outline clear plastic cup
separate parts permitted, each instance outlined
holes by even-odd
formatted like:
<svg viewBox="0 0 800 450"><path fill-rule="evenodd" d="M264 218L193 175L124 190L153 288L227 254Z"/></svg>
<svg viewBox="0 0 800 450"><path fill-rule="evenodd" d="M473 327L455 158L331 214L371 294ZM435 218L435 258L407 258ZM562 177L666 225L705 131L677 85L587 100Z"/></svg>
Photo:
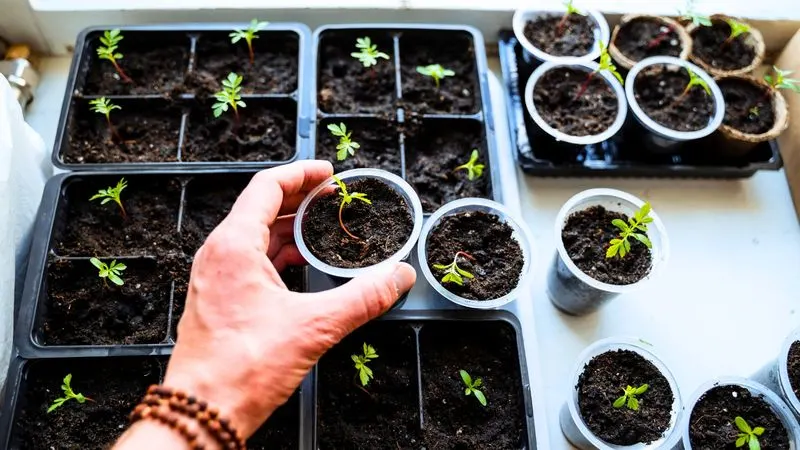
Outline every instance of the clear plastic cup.
<svg viewBox="0 0 800 450"><path fill-rule="evenodd" d="M530 233L522 220L512 213L503 205L493 201L477 198L464 198L447 203L432 214L423 227L418 246L418 259L421 270L428 283L440 294L449 301L465 307L476 309L495 309L507 304L516 299L529 282L532 269L532 240ZM495 299L482 301L464 298L449 291L443 286L429 268L427 254L427 241L433 228L440 223L443 217L451 215L471 211L478 211L496 215L513 229L513 236L518 242L522 251L523 261L523 266L517 286L504 296Z"/></svg>
<svg viewBox="0 0 800 450"><path fill-rule="evenodd" d="M674 377L663 362L649 349L644 347L639 339L620 337L613 337L597 341L592 344L581 353L575 366L570 382L571 394L562 407L559 416L562 433L571 444L582 450L619 450L672 449L678 442L681 437L679 428L683 411L681 398L678 386ZM579 378L588 362L593 358L607 352L618 350L628 350L636 353L651 362L662 374L667 380L674 396L669 427L664 433L660 439L649 444L642 443L626 446L607 443L593 434L584 421L579 411L577 386Z"/></svg>
<svg viewBox="0 0 800 450"><path fill-rule="evenodd" d="M306 245L303 238L303 222L307 211L318 196L322 193L334 192L337 185L332 177L326 180L311 191L299 206L294 223L294 234L295 242L302 256L316 269L333 277L349 279L374 270L379 267L406 259L409 255L418 239L422 228L423 216L423 209L417 193L405 180L387 171L376 169L355 169L342 172L337 175L339 179L346 183L369 178L380 180L396 191L407 202L414 223L412 231L407 241L398 251L382 262L369 266L358 268L346 268L336 267L326 263L315 256Z"/></svg>
<svg viewBox="0 0 800 450"><path fill-rule="evenodd" d="M608 46L610 39L610 29L608 23L603 15L598 10L588 10L584 12L590 20L595 24L594 33L594 43L590 52L583 56L559 56L551 55L536 47L525 37L524 30L527 22L547 15L564 14L565 10L519 9L515 11L512 21L512 27L516 38L522 46L525 51L526 61L540 63L547 62L570 63L583 62L596 60L600 55L599 41L603 41ZM530 61L528 55L532 56L536 61Z"/></svg>
<svg viewBox="0 0 800 450"><path fill-rule="evenodd" d="M776 359L766 365L749 379L761 383L782 397L788 405L796 417L800 420L800 400L795 394L792 387L788 372L788 359L790 348L794 342L800 341L800 327L789 335L782 344L780 353Z"/></svg>
<svg viewBox="0 0 800 450"><path fill-rule="evenodd" d="M652 244L651 252L652 264L649 274L635 283L624 285L617 285L600 282L581 271L569 257L561 237L562 230L570 215L593 206L601 206L608 210L622 213L631 216L643 206L644 201L630 194L614 189L591 189L576 194L563 205L556 218L555 229L556 250L552 264L548 272L547 293L552 303L559 309L568 314L575 315L583 315L593 312L618 295L638 290L649 281L656 277L668 260L669 254L668 236L664 226L656 211L651 211L650 216L654 221L649 225L647 234Z"/></svg>

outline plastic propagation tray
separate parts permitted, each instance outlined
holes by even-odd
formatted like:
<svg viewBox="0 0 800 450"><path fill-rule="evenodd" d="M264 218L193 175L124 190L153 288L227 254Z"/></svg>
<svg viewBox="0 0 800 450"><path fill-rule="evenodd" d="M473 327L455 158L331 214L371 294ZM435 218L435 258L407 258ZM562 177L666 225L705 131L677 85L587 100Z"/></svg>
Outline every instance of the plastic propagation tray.
<svg viewBox="0 0 800 450"><path fill-rule="evenodd" d="M563 177L576 176L648 177L715 178L743 178L751 176L758 170L777 170L783 165L777 144L774 140L760 144L746 158L737 160L723 159L704 151L709 144L701 141L677 155L655 155L642 151L645 145L636 139L636 133L624 132L622 137L614 141L609 140L574 151L568 151L536 138L534 131L536 126L528 114L524 102L525 85L535 66L527 61L523 54L524 50L510 30L502 30L499 35L499 52L505 88L508 119L512 144L516 149L516 159L521 168L530 175ZM623 130L638 126L629 113L628 122Z"/></svg>

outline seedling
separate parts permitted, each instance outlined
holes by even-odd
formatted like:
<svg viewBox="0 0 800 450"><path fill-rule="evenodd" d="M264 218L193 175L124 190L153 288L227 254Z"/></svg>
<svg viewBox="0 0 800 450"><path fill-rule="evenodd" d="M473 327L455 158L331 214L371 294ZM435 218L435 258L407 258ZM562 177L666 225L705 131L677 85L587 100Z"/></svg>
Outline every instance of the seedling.
<svg viewBox="0 0 800 450"><path fill-rule="evenodd" d="M69 400L73 399L82 404L87 401L95 401L88 397L87 397L80 393L75 393L71 387L72 374L67 374L64 378L61 388L64 393L64 397L55 399L48 409L47 412L48 414L60 407Z"/></svg>
<svg viewBox="0 0 800 450"><path fill-rule="evenodd" d="M339 125L333 124L329 124L327 127L333 136L339 137L339 142L336 147L337 151L337 160L341 161L345 160L348 156L355 156L355 150L360 149L360 144L351 140L352 131L348 131L344 123L340 123Z"/></svg>
<svg viewBox="0 0 800 450"><path fill-rule="evenodd" d="M245 102L241 100L240 90L241 92L241 84L243 77L232 72L228 76L222 83L223 89L214 94L217 101L212 106L214 117L220 117L222 113L228 111L229 105L233 110L237 121L239 120L238 107L246 107Z"/></svg>
<svg viewBox="0 0 800 450"><path fill-rule="evenodd" d="M687 67L685 69L689 76L689 81L681 95L677 98L673 104L677 104L682 102L686 97L694 86L700 86L705 91L706 95L711 96L712 94L711 90L707 82L693 71L691 68Z"/></svg>
<svg viewBox="0 0 800 450"><path fill-rule="evenodd" d="M613 63L612 59L604 42L600 40L599 44L600 50L600 58L598 68L589 74L584 82L581 86L575 98L576 101L583 95L588 88L591 81L596 74L602 71L606 71L610 73L622 84L624 84L624 80Z"/></svg>
<svg viewBox="0 0 800 450"><path fill-rule="evenodd" d="M455 72L451 70L445 68L439 64L432 64L434 65L422 66L418 66L416 69L417 72L425 76L430 76L434 80L437 90L440 86L440 81L446 77L450 77L455 76Z"/></svg>
<svg viewBox="0 0 800 450"><path fill-rule="evenodd" d="M123 81L130 83L134 82L123 70L119 65L118 60L123 59L123 54L115 51L119 48L119 42L124 38L119 29L114 29L112 30L106 30L100 38L102 45L97 48L97 53L100 59L105 59L111 62Z"/></svg>
<svg viewBox="0 0 800 450"><path fill-rule="evenodd" d="M125 283L121 277L122 273L127 267L124 263L117 263L115 259L109 264L104 263L98 259L93 257L89 260L95 267L99 269L99 273L98 275L103 281L105 286L108 287L106 279L110 280L118 286L122 286Z"/></svg>
<svg viewBox="0 0 800 450"><path fill-rule="evenodd" d="M113 200L116 204L117 203L121 210L123 218L127 218L125 209L121 201L121 191L127 187L127 181L122 177L115 187L110 187L100 190L88 200L92 201L98 199L102 199L101 206Z"/></svg>
<svg viewBox="0 0 800 450"><path fill-rule="evenodd" d="M373 347L363 342L363 354L354 354L350 356L353 361L357 372L356 376L359 377L362 386L367 386L370 380L374 378L373 371L366 365L372 360L378 358L378 355Z"/></svg>
<svg viewBox="0 0 800 450"><path fill-rule="evenodd" d="M460 376L466 387L465 392L465 396L474 395L481 405L485 407L487 406L487 401L482 391L477 389L482 385L482 378L477 378L473 381L470 375L464 370L459 370Z"/></svg>
<svg viewBox="0 0 800 450"><path fill-rule="evenodd" d="M661 44L665 40L669 37L670 33L674 31L673 27L671 25L664 23L662 26L663 29L648 43L647 48L650 49L654 48Z"/></svg>
<svg viewBox="0 0 800 450"><path fill-rule="evenodd" d="M360 51L351 53L351 56L356 59L366 68L374 66L378 63L378 58L389 60L389 55L385 53L378 51L376 44L372 44L370 37L364 37L362 38L357 38L356 43L356 47Z"/></svg>
<svg viewBox="0 0 800 450"><path fill-rule="evenodd" d="M459 166L454 169L454 171L463 170L467 171L468 180L473 181L481 177L485 166L482 164L478 164L479 153L477 149L473 149L470 158L468 162Z"/></svg>
<svg viewBox="0 0 800 450"><path fill-rule="evenodd" d="M360 239L351 233L343 223L342 215L344 207L350 204L355 198L369 205L373 203L367 198L367 194L358 192L348 193L345 183L334 174L333 178L337 184L340 190L339 194L342 198L339 209L338 217L340 225L344 232L353 239L360 240Z"/></svg>
<svg viewBox="0 0 800 450"><path fill-rule="evenodd" d="M635 388L629 385L623 389L624 393L621 397L617 398L613 404L613 407L618 409L626 406L629 410L638 411L639 409L639 401L635 396L644 394L648 390L649 386L647 383Z"/></svg>
<svg viewBox="0 0 800 450"><path fill-rule="evenodd" d="M689 21L697 26L712 26L712 22L708 16L700 14L693 10L693 0L688 0L686 4L686 9L683 11L678 10L678 15L679 13L681 21Z"/></svg>
<svg viewBox="0 0 800 450"><path fill-rule="evenodd" d="M256 19L253 18L248 28L244 30L235 30L229 34L232 43L234 44L243 39L246 41L249 53L250 63L254 65L254 53L252 43L253 39L260 37L257 34L260 30L266 27L270 23L266 22L260 22Z"/></svg>
<svg viewBox="0 0 800 450"><path fill-rule="evenodd" d="M105 97L101 97L90 101L91 109L92 111L105 116L109 130L113 141L113 137L117 137L117 139L120 139L116 132L115 128L113 126L111 121L110 116L111 111L117 109L121 110L121 107L113 103Z"/></svg>
<svg viewBox="0 0 800 450"><path fill-rule="evenodd" d="M746 24L731 18L726 18L725 21L729 26L731 30L728 38L723 42L723 46L729 45L733 40L742 35L750 31L750 26Z"/></svg>
<svg viewBox="0 0 800 450"><path fill-rule="evenodd" d="M612 224L621 230L619 237L611 240L606 254L606 258L611 258L619 255L620 258L624 258L631 250L631 245L628 239L632 236L643 244L648 248L652 248L652 243L646 235L647 229L647 224L653 222L653 218L648 216L651 211L651 205L646 201L643 206L630 218L628 223L621 219L613 219Z"/></svg>
<svg viewBox="0 0 800 450"><path fill-rule="evenodd" d="M460 251L455 254L453 262L448 265L434 264L432 268L446 272L441 281L443 285L451 282L460 286L463 286L464 282L463 278L474 279L474 275L471 273L458 267L457 263L459 255L473 261L476 259L466 252Z"/></svg>
<svg viewBox="0 0 800 450"><path fill-rule="evenodd" d="M793 73L793 71L780 69L775 66L773 66L774 75L765 74L764 79L769 85L772 90L775 91L782 89L789 90L800 94L800 79L786 78Z"/></svg>
<svg viewBox="0 0 800 450"><path fill-rule="evenodd" d="M749 109L749 117L752 119L754 119L758 117L760 113L760 108L757 106L755 106Z"/></svg>
<svg viewBox="0 0 800 450"><path fill-rule="evenodd" d="M766 431L763 427L759 427L751 428L749 424L740 416L736 416L734 421L740 432L737 437L735 444L737 448L741 448L746 444L748 444L750 450L760 450L761 448L758 438Z"/></svg>
<svg viewBox="0 0 800 450"><path fill-rule="evenodd" d="M586 13L581 11L577 8L573 6L573 0L567 0L564 4L566 10L564 14L559 22L557 26L557 34L560 35L563 33L563 29L570 15L575 14L586 16Z"/></svg>

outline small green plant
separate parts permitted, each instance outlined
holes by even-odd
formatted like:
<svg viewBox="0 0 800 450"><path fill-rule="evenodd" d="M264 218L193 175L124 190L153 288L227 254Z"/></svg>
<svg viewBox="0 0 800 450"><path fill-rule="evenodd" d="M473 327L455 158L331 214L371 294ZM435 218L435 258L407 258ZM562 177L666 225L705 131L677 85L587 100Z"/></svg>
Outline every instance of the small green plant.
<svg viewBox="0 0 800 450"><path fill-rule="evenodd" d="M110 280L118 286L122 286L125 283L121 277L122 273L127 267L124 263L118 263L114 259L110 264L106 264L94 257L89 260L95 267L99 269L99 273L98 275L103 281L107 288L108 286L106 279Z"/></svg>
<svg viewBox="0 0 800 450"><path fill-rule="evenodd" d="M360 380L362 386L367 386L370 380L374 378L373 371L366 365L372 360L378 358L376 351L373 346L363 343L362 354L354 354L350 356L354 363L357 373L356 375Z"/></svg>
<svg viewBox="0 0 800 450"><path fill-rule="evenodd" d="M697 26L712 26L711 19L707 16L696 12L693 8L694 0L688 0L686 4L685 11L678 11L681 21L689 21Z"/></svg>
<svg viewBox="0 0 800 450"><path fill-rule="evenodd" d="M367 194L358 192L348 193L346 185L341 179L334 175L333 178L337 184L340 190L339 194L342 198L339 209L338 216L340 225L344 232L353 239L359 240L361 239L351 233L344 224L342 217L344 207L350 204L355 198L369 205L373 203L367 198Z"/></svg>
<svg viewBox="0 0 800 450"><path fill-rule="evenodd" d="M344 123L340 123L339 125L333 124L329 124L327 127L333 136L339 137L339 142L336 147L337 151L337 160L341 161L345 160L348 156L355 156L355 150L360 149L360 144L351 140L352 131L348 131Z"/></svg>
<svg viewBox="0 0 800 450"><path fill-rule="evenodd" d="M111 62L123 81L130 83L134 82L124 71L119 65L118 61L123 59L123 54L118 52L119 42L124 38L119 29L114 29L112 30L106 30L100 40L102 45L97 48L97 53L100 59L105 59Z"/></svg>
<svg viewBox="0 0 800 450"><path fill-rule="evenodd" d="M110 118L111 112L116 109L121 110L121 107L113 103L105 97L100 97L89 102L92 111L105 116L112 139L115 137L119 138L113 125Z"/></svg>
<svg viewBox="0 0 800 450"><path fill-rule="evenodd" d="M728 38L724 41L723 46L729 45L733 40L742 35L750 31L750 26L746 24L731 18L726 18L725 21L729 26L731 30Z"/></svg>
<svg viewBox="0 0 800 450"><path fill-rule="evenodd" d="M755 106L749 109L749 118L754 119L760 116L760 110L759 106Z"/></svg>
<svg viewBox="0 0 800 450"><path fill-rule="evenodd" d="M232 43L234 44L244 39L248 47L250 63L254 65L254 53L252 43L253 40L259 37L257 33L268 25L268 22L259 22L258 19L252 19L248 28L243 30L239 29L235 30L229 34Z"/></svg>
<svg viewBox="0 0 800 450"><path fill-rule="evenodd" d="M706 81L695 73L690 67L684 67L689 76L689 81L686 86L681 95L675 100L674 104L681 103L686 97L689 93L693 87L697 86L701 87L708 96L712 95L711 89Z"/></svg>
<svg viewBox="0 0 800 450"><path fill-rule="evenodd" d="M761 448L758 436L761 436L766 430L762 427L751 428L749 424L740 416L736 416L734 421L736 426L740 431L737 437L735 444L737 448L741 448L746 444L748 444L750 450L760 450Z"/></svg>
<svg viewBox="0 0 800 450"><path fill-rule="evenodd" d="M365 37L356 39L356 47L360 51L351 53L351 56L356 59L366 68L374 66L378 63L378 58L389 60L389 55L385 53L378 51L377 46L378 45L372 44L370 37Z"/></svg>
<svg viewBox="0 0 800 450"><path fill-rule="evenodd" d="M122 177L115 187L110 187L100 190L88 200L93 201L97 199L102 199L101 206L113 200L120 207L123 217L126 218L126 212L121 200L121 193L127 186L127 181Z"/></svg>
<svg viewBox="0 0 800 450"><path fill-rule="evenodd" d="M564 4L566 10L564 14L559 22L557 26L557 34L560 35L563 33L565 26L570 15L575 14L586 16L586 13L581 11L573 5L573 0L567 0Z"/></svg>
<svg viewBox="0 0 800 450"><path fill-rule="evenodd" d="M82 404L88 401L93 401L91 398L87 397L80 393L75 393L71 387L72 374L67 374L64 378L61 388L64 393L64 397L55 399L48 409L47 412L48 414L60 407L66 402L73 399Z"/></svg>
<svg viewBox="0 0 800 450"><path fill-rule="evenodd" d="M435 264L432 267L437 270L446 272L441 280L442 284L453 283L463 287L464 282L463 278L474 279L474 275L471 273L458 267L457 262L460 255L472 261L476 260L470 254L462 251L457 251L453 260L449 265Z"/></svg>
<svg viewBox="0 0 800 450"><path fill-rule="evenodd" d="M613 403L613 407L618 409L626 406L629 410L638 411L639 409L639 401L635 396L644 394L648 390L649 386L648 384L644 384L638 387L633 387L629 385L623 389L624 393L621 397L617 398Z"/></svg>
<svg viewBox="0 0 800 450"><path fill-rule="evenodd" d="M220 117L222 113L228 111L229 105L233 109L237 122L239 118L238 107L246 107L246 103L240 99L241 84L243 77L235 73L231 72L226 79L222 81L223 89L213 95L217 101L212 106L214 117Z"/></svg>
<svg viewBox="0 0 800 450"><path fill-rule="evenodd" d="M773 65L773 75L767 74L764 76L764 80L768 83L771 89L775 91L782 89L789 90L800 94L800 79L786 78L793 73L793 71L780 69Z"/></svg>
<svg viewBox="0 0 800 450"><path fill-rule="evenodd" d="M468 162L459 166L454 169L454 171L463 170L467 171L468 180L473 181L481 177L485 166L482 164L478 164L479 153L477 149L473 149L470 158Z"/></svg>
<svg viewBox="0 0 800 450"><path fill-rule="evenodd" d="M416 67L416 71L422 75L431 77L434 80L437 90L440 86L440 80L449 77L455 76L455 72L451 70L445 68L439 64L434 64L432 65L424 66L420 66Z"/></svg>
<svg viewBox="0 0 800 450"><path fill-rule="evenodd" d="M485 407L487 406L487 401L482 391L478 389L482 384L482 378L477 378L473 381L470 375L464 370L459 370L460 376L466 387L465 392L465 396L474 395L481 405Z"/></svg>
<svg viewBox="0 0 800 450"><path fill-rule="evenodd" d="M594 76L602 71L606 71L613 75L622 84L624 84L624 80L613 63L612 59L608 51L607 47L603 41L599 41L600 53L599 63L597 69L590 73L589 74L584 82L581 86L575 98L576 101L583 95L588 88L590 83Z"/></svg>
<svg viewBox="0 0 800 450"><path fill-rule="evenodd" d="M629 218L629 224L621 219L613 219L612 224L621 230L619 237L611 240L606 254L606 258L611 258L619 255L620 258L624 258L631 250L631 245L628 239L632 236L643 244L648 248L652 248L652 244L646 235L647 229L647 224L653 222L653 218L648 216L651 211L651 206L647 201L634 215L634 217Z"/></svg>

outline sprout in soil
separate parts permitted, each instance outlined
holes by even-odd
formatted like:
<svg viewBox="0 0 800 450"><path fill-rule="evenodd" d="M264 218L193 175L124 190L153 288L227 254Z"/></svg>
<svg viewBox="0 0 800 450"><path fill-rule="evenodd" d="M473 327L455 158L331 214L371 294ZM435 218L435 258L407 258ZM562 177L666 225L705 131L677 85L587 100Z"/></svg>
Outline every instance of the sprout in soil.
<svg viewBox="0 0 800 450"><path fill-rule="evenodd" d="M754 119L758 117L760 113L760 108L757 106L755 106L749 109L749 118Z"/></svg>
<svg viewBox="0 0 800 450"><path fill-rule="evenodd" d="M356 376L359 377L362 386L367 386L370 380L374 378L373 371L366 365L372 360L378 358L378 355L373 347L363 342L363 354L354 354L350 356L353 361L357 372Z"/></svg>
<svg viewBox="0 0 800 450"><path fill-rule="evenodd" d="M451 70L445 68L439 64L434 64L426 66L420 66L416 67L416 71L422 75L431 77L434 80L437 90L440 86L440 80L449 77L455 76L455 72Z"/></svg>
<svg viewBox="0 0 800 450"><path fill-rule="evenodd" d="M122 70L117 61L123 59L123 55L117 51L119 42L123 39L123 37L119 29L114 29L112 30L106 30L100 40L103 45L97 48L97 53L100 59L106 59L110 61L124 82L133 83L133 80Z"/></svg>
<svg viewBox="0 0 800 450"><path fill-rule="evenodd" d="M237 122L239 118L237 106L246 107L246 105L241 99L240 90L241 92L241 84L243 77L232 72L228 76L222 83L223 89L213 95L217 101L212 106L214 117L220 117L222 113L227 111L230 105L234 112Z"/></svg>
<svg viewBox="0 0 800 450"><path fill-rule="evenodd" d="M670 33L674 32L672 25L665 23L661 25L661 30L658 35L657 35L652 39L650 41L647 45L647 49L652 49L658 46L665 40L669 37Z"/></svg>
<svg viewBox="0 0 800 450"><path fill-rule="evenodd" d="M126 212L121 200L121 191L127 187L127 181L123 178L121 178L115 187L110 187L100 190L88 200L92 201L98 199L102 199L101 204L102 206L112 200L117 203L121 210L123 218L126 218Z"/></svg>
<svg viewBox="0 0 800 450"><path fill-rule="evenodd" d="M466 387L465 392L465 396L474 395L481 405L485 407L487 406L487 401L482 391L477 389L482 385L482 378L477 378L473 381L470 375L464 370L459 370L460 376Z"/></svg>
<svg viewBox="0 0 800 450"><path fill-rule="evenodd" d="M358 192L348 193L345 183L334 174L333 178L337 184L340 190L339 194L342 198L339 209L338 217L340 225L344 232L353 239L360 240L360 239L351 233L343 223L342 215L344 207L352 202L353 199L357 199L369 205L373 203L367 198L367 194Z"/></svg>
<svg viewBox="0 0 800 450"><path fill-rule="evenodd" d="M260 22L256 19L253 18L248 28L244 30L235 30L229 34L232 43L236 43L242 39L246 40L249 52L250 63L254 65L254 53L252 45L252 40L260 37L256 34L268 25L268 22Z"/></svg>
<svg viewBox="0 0 800 450"><path fill-rule="evenodd" d="M71 387L72 374L67 374L63 380L63 383L61 387L64 393L64 397L55 399L47 411L48 414L60 407L69 400L73 399L82 404L87 401L93 401L91 398L87 397L80 393L75 393Z"/></svg>
<svg viewBox="0 0 800 450"><path fill-rule="evenodd" d="M639 401L635 396L644 394L648 390L649 386L648 384L643 384L640 386L635 388L629 385L623 389L624 393L621 397L617 398L613 403L613 407L618 409L626 406L629 410L638 411L639 409Z"/></svg>
<svg viewBox="0 0 800 450"><path fill-rule="evenodd" d="M611 240L606 254L606 258L611 258L618 255L620 258L624 258L631 250L631 245L628 239L632 236L643 244L648 248L652 248L652 244L646 235L647 229L646 224L653 222L653 218L648 216L651 210L651 205L646 201L643 206L630 218L628 223L620 219L613 219L612 224L621 230L619 237Z"/></svg>
<svg viewBox="0 0 800 450"><path fill-rule="evenodd" d="M741 35L750 32L750 26L731 18L726 18L725 21L729 26L731 30L728 38L723 42L723 46L729 45L733 40Z"/></svg>
<svg viewBox="0 0 800 450"><path fill-rule="evenodd" d="M366 68L377 65L378 58L389 60L389 55L385 53L378 51L377 46L378 45L372 44L370 37L364 37L362 38L357 38L356 47L360 51L351 53L351 56L356 59Z"/></svg>
<svg viewBox="0 0 800 450"><path fill-rule="evenodd" d="M345 160L348 156L354 156L355 150L360 148L360 144L351 140L352 131L347 131L346 127L344 123L340 123L339 125L333 124L329 124L327 127L333 136L339 137L339 142L336 147L337 151L337 160L341 161Z"/></svg>
<svg viewBox="0 0 800 450"><path fill-rule="evenodd" d="M557 34L560 35L563 33L563 29L570 15L575 14L586 16L586 14L573 6L573 0L567 0L564 4L566 10L564 14L559 22L557 26Z"/></svg>
<svg viewBox="0 0 800 450"><path fill-rule="evenodd" d="M686 9L683 11L678 10L678 15L679 13L681 21L689 21L696 26L712 26L712 23L709 17L694 11L693 6L694 0L688 0L686 4Z"/></svg>
<svg viewBox="0 0 800 450"><path fill-rule="evenodd" d="M695 73L690 67L684 67L689 76L689 81L686 86L681 95L675 100L674 104L681 103L686 97L694 86L698 86L702 88L708 96L712 95L711 89L706 81Z"/></svg>
<svg viewBox="0 0 800 450"><path fill-rule="evenodd" d="M448 265L434 264L432 268L446 272L441 281L443 285L451 282L463 287L464 282L463 278L473 279L474 275L471 273L458 267L457 262L459 255L473 261L476 259L466 252L460 251L455 254L453 262Z"/></svg>
<svg viewBox="0 0 800 450"><path fill-rule="evenodd" d="M114 137L119 138L114 127L110 119L110 115L111 111L117 109L121 110L121 107L113 103L105 97L100 97L100 98L92 100L89 103L92 111L105 116L110 133L112 137L112 142Z"/></svg>
<svg viewBox="0 0 800 450"><path fill-rule="evenodd" d="M454 172L461 170L466 170L467 172L468 180L473 181L481 177L485 166L482 164L478 164L479 153L477 149L473 149L470 158L468 162L459 166L454 169Z"/></svg>
<svg viewBox="0 0 800 450"><path fill-rule="evenodd" d="M598 68L589 74L584 82L581 86L575 98L576 101L583 95L588 88L591 81L596 74L602 71L606 71L612 74L622 84L624 84L624 80L613 63L612 59L604 42L599 41L600 53Z"/></svg>
<svg viewBox="0 0 800 450"><path fill-rule="evenodd" d="M108 265L93 256L90 261L99 271L98 275L103 281L105 286L108 287L106 279L110 280L118 286L122 286L125 283L121 277L121 272L125 270L128 267L122 263L117 263L115 259Z"/></svg>
<svg viewBox="0 0 800 450"><path fill-rule="evenodd" d="M749 424L740 416L736 416L734 421L740 432L737 437L735 444L737 448L740 448L747 444L749 445L749 450L759 450L762 449L758 440L758 436L761 436L766 430L762 427L751 428Z"/></svg>
<svg viewBox="0 0 800 450"><path fill-rule="evenodd" d="M786 78L794 72L792 71L779 69L775 66L773 66L774 75L765 74L764 79L769 85L772 90L775 91L782 89L787 89L800 94L800 79Z"/></svg>

